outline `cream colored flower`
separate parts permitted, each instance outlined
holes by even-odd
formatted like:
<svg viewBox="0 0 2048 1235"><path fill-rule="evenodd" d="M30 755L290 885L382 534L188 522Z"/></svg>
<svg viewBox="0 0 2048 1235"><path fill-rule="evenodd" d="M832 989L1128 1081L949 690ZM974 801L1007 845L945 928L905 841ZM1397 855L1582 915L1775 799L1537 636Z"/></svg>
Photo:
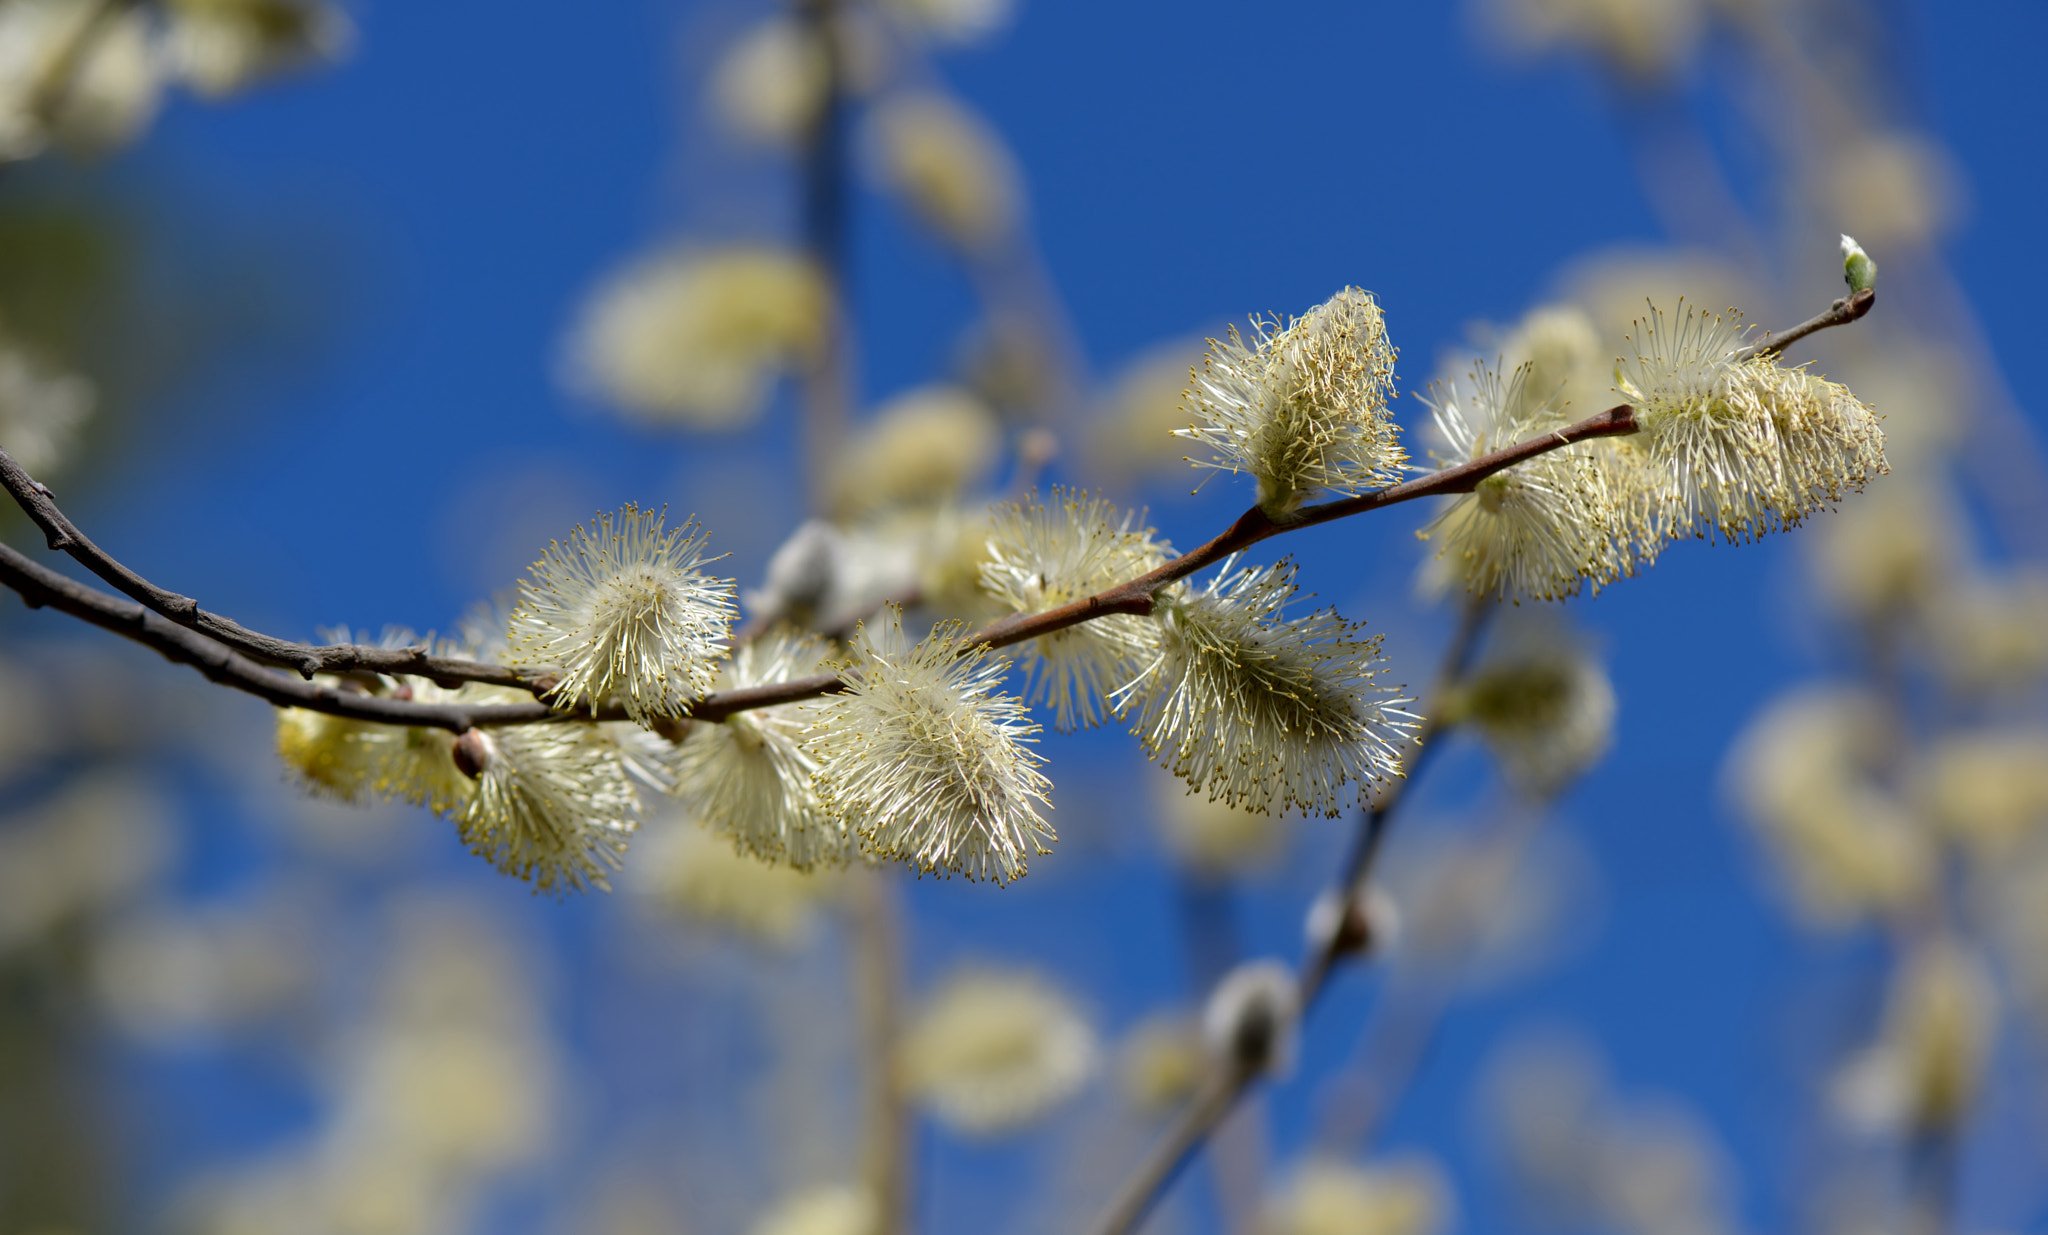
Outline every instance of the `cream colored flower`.
<svg viewBox="0 0 2048 1235"><path fill-rule="evenodd" d="M827 697L808 740L820 768L815 782L824 807L859 837L861 850L874 857L906 861L922 872L946 871L1004 884L1025 874L1030 853L1044 854L1055 834L1039 813L1051 785L1038 770L1043 761L1027 745L1038 731L1020 700L996 692L1009 665L980 648L964 652L956 644L957 627L943 626L914 647L903 631L900 609L892 606L856 634L841 694Z"/></svg>
<svg viewBox="0 0 2048 1235"><path fill-rule="evenodd" d="M1202 1016L1202 1041L1213 1059L1244 1070L1249 1076L1270 1073L1284 1076L1291 1072L1299 1049L1300 993L1296 975L1285 963L1271 958L1244 962L1226 974L1209 995Z"/></svg>
<svg viewBox="0 0 2048 1235"><path fill-rule="evenodd" d="M730 929L752 939L779 947L795 946L805 938L820 908L836 890L831 877L772 864L736 851L729 839L712 833L679 812L669 812L650 823L637 846L628 876L634 889L649 906L700 923Z"/></svg>
<svg viewBox="0 0 2048 1235"><path fill-rule="evenodd" d="M1010 18L1014 0L882 0L881 9L904 25L933 39L959 44L977 42L1004 26Z"/></svg>
<svg viewBox="0 0 2048 1235"><path fill-rule="evenodd" d="M984 1136L1012 1130L1032 1122L1077 1092L1096 1070L1098 1050L1094 1032L1063 994L1037 978L1019 973L966 971L946 981L913 1020L899 1046L899 1067L907 1088L950 1127Z"/></svg>
<svg viewBox="0 0 2048 1235"><path fill-rule="evenodd" d="M733 617L734 582L708 575L704 536L693 527L665 529L665 514L628 505L616 515L600 515L588 532L579 524L566 545L553 542L520 583L519 603L509 617L508 636L514 663L553 666L562 674L548 698L554 706L598 705L616 697L638 723L683 715L690 701L710 691Z"/></svg>
<svg viewBox="0 0 2048 1235"><path fill-rule="evenodd" d="M1929 598L1931 638L1941 676L1952 688L1971 693L2023 694L2048 675L2048 573L2023 565L2006 574L1958 580L1935 590Z"/></svg>
<svg viewBox="0 0 2048 1235"><path fill-rule="evenodd" d="M236 93L264 79L345 55L352 40L353 31L343 11L319 0L168 0L169 22L166 53L173 70L201 94L218 97Z"/></svg>
<svg viewBox="0 0 2048 1235"><path fill-rule="evenodd" d="M77 153L98 154L134 141L153 119L162 93L163 67L148 12L134 8L109 9L95 0L16 0L0 7L0 162L35 157L53 144Z"/></svg>
<svg viewBox="0 0 2048 1235"><path fill-rule="evenodd" d="M907 391L886 403L840 455L833 472L833 505L842 517L851 519L902 506L930 506L956 499L981 479L993 464L1001 448L1001 430L993 413L970 393L958 387L939 385Z"/></svg>
<svg viewBox="0 0 2048 1235"><path fill-rule="evenodd" d="M1937 868L1931 839L1919 821L1880 784L1875 774L1894 758L1894 736L1887 730L1882 703L1850 688L1806 688L1781 697L1750 723L1731 753L1728 774L1733 797L1762 833L1781 864L1798 904L1816 923L1843 926L1873 916L1906 913L1929 889Z"/></svg>
<svg viewBox="0 0 2048 1235"><path fill-rule="evenodd" d="M1126 1097L1142 1111L1157 1113L1173 1108L1192 1094L1202 1077L1207 1062L1198 1027L1187 1016L1163 1014L1149 1017L1130 1031L1120 1049L1119 1077Z"/></svg>
<svg viewBox="0 0 2048 1235"><path fill-rule="evenodd" d="M1533 54L1565 49L1589 51L1623 74L1637 80L1652 80L1677 74L1691 58L1704 24L1701 0L1490 0L1480 7L1493 31L1512 47Z"/></svg>
<svg viewBox="0 0 2048 1235"><path fill-rule="evenodd" d="M1656 534L1664 538L1695 536L1745 541L1799 522L1887 469L1875 414L1844 388L1797 369L1781 368L1772 357L1740 358L1745 333L1734 320L1688 311L1675 321L1655 310L1638 324L1633 355L1617 369L1617 387L1634 405L1640 435L1628 441L1620 457L1639 452L1651 466L1629 472L1620 483L1655 483Z"/></svg>
<svg viewBox="0 0 2048 1235"><path fill-rule="evenodd" d="M1150 755L1212 800L1259 813L1293 808L1334 817L1344 808L1346 785L1362 786L1400 773L1399 744L1414 722L1396 688L1380 684L1380 639L1359 637L1359 629L1329 609L1288 622L1279 612L1296 591L1292 562L1235 571L1232 557L1205 588L1177 586L1156 597L1160 654L1128 691L1141 703L1133 728Z"/></svg>
<svg viewBox="0 0 2048 1235"><path fill-rule="evenodd" d="M1836 1099L1844 1114L1868 1132L1903 1132L1956 1127L1970 1112L1989 1062L1998 1020L1996 988L1985 962L1958 939L1938 939L1918 944L1899 970L1887 1005L1879 1042L1855 1058L1837 1080Z"/></svg>
<svg viewBox="0 0 2048 1235"><path fill-rule="evenodd" d="M826 51L808 27L788 17L775 17L758 23L738 38L725 52L714 70L709 91L718 113L735 132L751 140L772 145L795 145L810 132L823 107L830 84L830 67Z"/></svg>
<svg viewBox="0 0 2048 1235"><path fill-rule="evenodd" d="M1436 543L1449 581L1470 593L1507 600L1559 599L1576 594L1589 582L1595 591L1635 568L1616 531L1622 515L1611 489L1611 472L1592 454L1602 444L1580 443L1551 451L1482 479L1472 492L1445 498L1437 515L1417 536ZM1530 369L1519 369L1507 383L1482 362L1461 382L1433 387L1426 401L1446 450L1437 458L1445 467L1470 462L1501 448L1565 427L1568 421L1554 400L1536 397L1529 388Z"/></svg>
<svg viewBox="0 0 2048 1235"><path fill-rule="evenodd" d="M384 749L395 729L299 708L281 708L276 710L276 743L278 754L308 791L348 803L360 800L376 780Z"/></svg>
<svg viewBox="0 0 2048 1235"><path fill-rule="evenodd" d="M872 114L872 145L882 181L905 201L916 216L948 242L971 252L991 248L1011 235L1021 211L1018 172L999 135L957 101L939 93L902 94L879 103Z"/></svg>
<svg viewBox="0 0 2048 1235"><path fill-rule="evenodd" d="M1084 599L1162 566L1171 552L1138 517L1101 498L1055 488L1047 504L1034 501L996 506L981 568L981 587L1015 614L1034 614ZM1146 617L1114 613L1031 640L1022 649L1031 678L1029 701L1051 705L1060 732L1098 725L1111 712L1105 700L1136 678L1158 649L1158 626Z"/></svg>
<svg viewBox="0 0 2048 1235"><path fill-rule="evenodd" d="M731 838L741 850L767 861L784 863L801 870L820 864L844 864L850 844L840 822L824 813L811 782L818 766L801 744L801 735L816 718L816 705L795 704L736 713L723 721L692 724L675 757L675 792L688 803L695 818L712 831ZM742 646L719 674L718 689L739 689L789 680L821 671L829 651L818 637L778 630Z"/></svg>
<svg viewBox="0 0 2048 1235"><path fill-rule="evenodd" d="M751 1235L888 1235L881 1229L879 1212L871 1196L863 1190L850 1186L838 1185L807 1190L779 1201L750 1227Z"/></svg>
<svg viewBox="0 0 2048 1235"><path fill-rule="evenodd" d="M1447 1227L1452 1210L1452 1193L1442 1169L1428 1158L1398 1158L1365 1166L1330 1160L1311 1160L1293 1171L1284 1190L1268 1201L1258 1227L1260 1235L1430 1235Z"/></svg>
<svg viewBox="0 0 2048 1235"><path fill-rule="evenodd" d="M609 873L620 868L627 839L638 826L642 808L615 743L596 724L568 722L510 726L470 731L480 737L476 789L455 817L464 844L499 870L528 881L540 892L581 891L593 887L609 891Z"/></svg>
<svg viewBox="0 0 2048 1235"><path fill-rule="evenodd" d="M1955 159L1934 138L1910 133L1868 131L1832 149L1818 177L1829 218L1880 252L1916 247L1937 238L1958 216L1961 196Z"/></svg>
<svg viewBox="0 0 2048 1235"><path fill-rule="evenodd" d="M1194 371L1200 366L1206 350L1200 340L1186 339L1159 344L1124 364L1095 408L1086 464L1119 481L1152 473L1163 473L1187 461L1187 446L1175 433L1190 424L1185 399Z"/></svg>
<svg viewBox="0 0 2048 1235"><path fill-rule="evenodd" d="M2010 854L2048 826L2048 729L1985 729L1947 735L1926 752L1913 778L1914 798L1926 815L1951 836L1992 859Z"/></svg>
<svg viewBox="0 0 2048 1235"><path fill-rule="evenodd" d="M0 448L4 448L31 475L44 475L60 465L98 401L94 384L84 377L55 372L13 343L0 340Z"/></svg>
<svg viewBox="0 0 2048 1235"><path fill-rule="evenodd" d="M1616 707L1615 691L1605 671L1567 631L1526 627L1507 638L1501 649L1481 662L1459 683L1445 713L1475 728L1493 750L1509 780L1524 792L1543 798L1554 795L1598 761L1612 745Z"/></svg>
<svg viewBox="0 0 2048 1235"><path fill-rule="evenodd" d="M759 245L735 245L707 250L676 248L646 257L622 269L597 290L585 308L570 343L570 377L580 388L646 420L702 429L729 429L749 423L765 404L773 380L781 371L811 362L824 342L831 312L830 291L808 261L791 252Z"/></svg>
<svg viewBox="0 0 2048 1235"><path fill-rule="evenodd" d="M1354 494L1397 478L1405 458L1387 408L1396 353L1386 335L1384 314L1370 293L1348 287L1282 328L1277 320L1252 320L1256 338L1249 347L1232 327L1226 339L1214 341L1188 395L1197 424L1176 433L1213 450L1211 459L1189 459L1195 466L1251 474L1258 482L1258 503L1270 517L1283 518L1318 493Z"/></svg>

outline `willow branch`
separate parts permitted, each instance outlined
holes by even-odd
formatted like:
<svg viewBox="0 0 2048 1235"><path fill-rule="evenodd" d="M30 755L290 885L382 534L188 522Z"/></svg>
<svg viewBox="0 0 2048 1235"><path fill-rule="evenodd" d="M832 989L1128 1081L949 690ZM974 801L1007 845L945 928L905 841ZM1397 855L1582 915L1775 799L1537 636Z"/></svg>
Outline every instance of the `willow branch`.
<svg viewBox="0 0 2048 1235"><path fill-rule="evenodd" d="M1739 358L1745 360L1763 356L1776 356L1798 341L1822 330L1854 322L1869 312L1875 301L1875 289L1865 288L1836 301L1826 310L1778 334L1766 334L1761 340L1739 353Z"/></svg>
<svg viewBox="0 0 2048 1235"><path fill-rule="evenodd" d="M1232 1110L1259 1075L1234 1058L1224 1057L1203 1078L1194 1097L1162 1139L1138 1165L1091 1229L1094 1235L1124 1235L1136 1229L1168 1187ZM1371 879L1393 814L1432 755L1445 725L1426 719L1416 737L1417 746L1401 777L1387 782L1366 813L1332 889L1340 905L1350 904ZM1440 689L1464 674L1486 620L1497 606L1489 597L1471 599L1445 654L1439 677ZM1324 989L1335 965L1349 956L1363 957L1370 952L1344 953L1341 932L1335 932L1305 960L1297 979L1298 1006L1304 1019Z"/></svg>
<svg viewBox="0 0 2048 1235"><path fill-rule="evenodd" d="M141 604L104 593L70 579L31 560L5 544L0 544L0 582L18 593L30 608L50 607L151 648L173 662L191 666L213 682L257 696L279 707L296 707L378 723L436 727L459 733L477 725L530 722L557 716L541 704L467 706L427 704L298 679L269 669L214 639L172 621Z"/></svg>
<svg viewBox="0 0 2048 1235"><path fill-rule="evenodd" d="M225 617L201 609L196 600L153 584L102 550L59 509L49 488L31 477L5 449L0 449L0 483L44 534L49 548L64 551L97 576L162 618L199 633L258 663L293 668L306 680L318 673L362 672L412 675L444 683L472 681L536 691L546 688L552 669L524 668L432 655L427 647L382 648L348 644L312 645L285 640L253 631Z"/></svg>
<svg viewBox="0 0 2048 1235"><path fill-rule="evenodd" d="M552 685L552 671L433 656L423 647L386 649L352 645L310 645L275 639L199 608L195 600L154 585L101 550L57 508L48 490L0 450L0 482L44 532L52 549L64 551L168 624L191 632L255 665L281 665L309 679L314 674L358 671L416 676L439 682L473 681L539 692ZM1632 408L1622 404L1572 425L1414 480L1304 509L1285 521L1275 521L1255 506L1208 543L1145 575L1082 600L1041 613L1004 618L962 640L962 648L1009 646L1113 613L1150 613L1155 594L1172 583L1272 536L1421 498L1470 492L1490 475L1574 442L1635 432ZM286 705L362 720L450 728L461 716L478 725L510 725L565 719L625 720L620 707L559 709L540 702L456 707L334 690L323 686L293 693ZM818 674L777 683L712 693L692 704L690 718L717 722L736 713L844 692L846 685L836 674ZM161 638L139 638L140 627L106 607L115 599L37 567L39 574L96 600L73 599L84 609L50 605L170 654ZM278 703L277 674L237 675L215 681ZM12 575L4 581L35 603L23 586L49 589L52 584ZM192 655L200 654L197 644L179 644ZM171 656L182 663L201 664L187 656Z"/></svg>

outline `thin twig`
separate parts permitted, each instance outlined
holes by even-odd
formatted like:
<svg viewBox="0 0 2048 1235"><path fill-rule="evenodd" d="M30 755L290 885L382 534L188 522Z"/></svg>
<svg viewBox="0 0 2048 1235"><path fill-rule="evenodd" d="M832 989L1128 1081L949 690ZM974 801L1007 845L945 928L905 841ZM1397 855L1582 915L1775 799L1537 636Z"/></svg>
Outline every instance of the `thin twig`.
<svg viewBox="0 0 2048 1235"><path fill-rule="evenodd" d="M472 681L536 691L545 690L554 671L546 668L522 668L433 655L425 644L395 649L346 644L318 646L289 641L252 631L225 617L201 609L195 599L159 587L122 564L97 546L58 508L49 489L28 475L5 449L0 449L0 483L44 534L49 548L64 551L110 585L166 619L198 632L259 663L292 668L309 680L317 673L363 672L417 676L441 683Z"/></svg>
<svg viewBox="0 0 2048 1235"><path fill-rule="evenodd" d="M1136 1228L1257 1077L1232 1059L1222 1059L1204 1079L1195 1096L1163 1138L1139 1164L1090 1230L1096 1235L1127 1235ZM1350 903L1369 882L1393 814L1437 746L1446 725L1427 719L1417 736L1417 746L1402 777L1387 781L1362 820L1333 889L1340 905ZM1438 689L1457 681L1469 662L1487 617L1499 606L1489 597L1470 599L1443 659ZM1298 1004L1304 1017L1327 985L1330 972L1342 959L1340 935L1336 932L1305 961L1298 976Z"/></svg>
<svg viewBox="0 0 2048 1235"><path fill-rule="evenodd" d="M1762 356L1776 356L1793 344L1818 331L1854 322L1869 312L1875 301L1875 289L1865 288L1836 301L1826 310L1779 334L1767 334L1755 344L1738 353L1738 359L1747 360Z"/></svg>
<svg viewBox="0 0 2048 1235"><path fill-rule="evenodd" d="M1420 498L1470 492L1488 476L1574 442L1635 432L1632 409L1623 404L1570 426L1408 482L1308 508L1279 523L1254 506L1212 541L1143 576L1084 599L1039 614L1002 619L961 641L962 648L1009 646L1113 613L1150 613L1154 595L1173 582L1272 536ZM362 671L504 685L532 691L547 689L550 672L427 656L423 648L381 649L350 645L312 646L274 639L202 610L191 599L157 587L100 550L62 514L44 488L0 450L0 481L49 538L52 549L61 549L161 617L204 636L256 662L287 666L302 673ZM735 713L843 692L847 683L835 674L819 674L771 684L712 693L692 704L690 718L717 722ZM290 706L383 723L449 727L451 708L381 697L372 716L359 701L374 697L321 689L306 693ZM537 723L561 719L624 720L622 707L559 709L537 702L452 709L482 726ZM222 682L276 702L270 674L253 684L241 678ZM131 629L97 622L116 633L137 637ZM86 594L112 601L102 593L83 588Z"/></svg>
<svg viewBox="0 0 2048 1235"><path fill-rule="evenodd" d="M0 583L19 593L30 607L48 606L152 648L173 662L192 666L211 681L257 696L279 707L296 707L373 722L442 728L459 733L474 726L548 719L548 710L541 704L467 706L427 704L347 690L324 683L310 682L275 672L211 638L172 621L139 604L92 589L28 559L10 546L0 543Z"/></svg>

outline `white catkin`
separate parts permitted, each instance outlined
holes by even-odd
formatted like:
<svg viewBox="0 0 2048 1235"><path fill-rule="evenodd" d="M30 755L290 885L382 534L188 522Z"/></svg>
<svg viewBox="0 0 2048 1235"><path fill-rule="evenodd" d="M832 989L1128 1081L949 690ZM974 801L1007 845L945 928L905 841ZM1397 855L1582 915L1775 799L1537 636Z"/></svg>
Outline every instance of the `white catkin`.
<svg viewBox="0 0 2048 1235"><path fill-rule="evenodd" d="M1345 807L1347 784L1363 785L1401 773L1398 746L1415 722L1397 688L1380 684L1380 638L1359 638L1359 628L1327 609L1289 622L1279 612L1296 591L1292 562L1235 571L1233 556L1204 589L1178 586L1158 596L1160 654L1127 692L1142 701L1133 729L1152 756L1209 798L1260 813L1289 808L1335 817Z"/></svg>
<svg viewBox="0 0 2048 1235"><path fill-rule="evenodd" d="M1354 494L1397 478L1405 460L1388 407L1396 353L1386 336L1384 314L1370 293L1348 287L1281 329L1278 322L1253 319L1254 341L1248 346L1233 327L1225 339L1214 341L1187 397L1198 423L1175 433L1212 449L1211 459L1189 459L1194 466L1250 474L1258 481L1258 503L1270 516L1283 517L1320 492Z"/></svg>
<svg viewBox="0 0 2048 1235"><path fill-rule="evenodd" d="M733 616L734 582L709 576L704 538L692 525L667 530L664 513L628 505L616 515L600 515L589 532L577 526L567 544L552 543L519 586L519 602L509 618L508 635L513 663L558 666L562 678L547 699L560 708L618 698L637 723L682 716L689 701L710 691Z"/></svg>
<svg viewBox="0 0 2048 1235"><path fill-rule="evenodd" d="M807 741L820 766L816 781L821 801L872 857L906 862L921 872L949 872L1005 884L1026 874L1028 855L1045 853L1055 833L1039 813L1050 787L1029 744L1038 731L1021 700L997 692L1009 664L981 648L962 653L954 641L960 628L946 623L914 647L903 631L901 609L892 606L856 634L848 667L841 675L847 691L827 698Z"/></svg>
<svg viewBox="0 0 2048 1235"><path fill-rule="evenodd" d="M1100 498L1054 489L1048 503L1027 502L996 507L981 572L982 589L1016 613L1037 613L1086 598L1161 566L1172 551L1135 517ZM1159 626L1147 618L1128 614L1112 614L1033 639L1022 647L1029 675L1028 699L1052 706L1055 728L1063 732L1097 725L1114 712L1107 699L1132 681L1157 652Z"/></svg>

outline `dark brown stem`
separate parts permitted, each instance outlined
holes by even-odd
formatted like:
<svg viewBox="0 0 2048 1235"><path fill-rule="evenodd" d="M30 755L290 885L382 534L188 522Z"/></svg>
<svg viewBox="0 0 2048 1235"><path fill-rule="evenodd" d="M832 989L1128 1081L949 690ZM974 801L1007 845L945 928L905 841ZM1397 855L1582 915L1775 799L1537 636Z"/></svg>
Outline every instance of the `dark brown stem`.
<svg viewBox="0 0 2048 1235"><path fill-rule="evenodd" d="M11 547L0 543L0 582L18 593L31 608L48 606L154 649L169 660L194 667L211 681L257 696L279 707L296 707L378 723L436 727L458 733L478 725L529 722L559 716L540 704L469 706L426 704L348 690L279 674L211 638L168 619L153 610L80 584L28 559Z"/></svg>
<svg viewBox="0 0 2048 1235"><path fill-rule="evenodd" d="M1158 590L1271 536L1425 497L1465 493L1493 474L1574 442L1635 432L1632 408L1623 404L1556 431L1399 485L1307 508L1279 523L1254 506L1212 541L1147 574L1090 597L1042 613L1005 618L962 640L961 647L1003 647L1055 632L1112 613L1149 614ZM51 548L62 550L172 624L191 630L255 663L288 666L309 679L315 672L405 674L440 681L475 681L541 692L552 682L550 669L509 667L428 655L425 648L383 649L351 645L312 646L272 638L200 609L194 600L153 585L99 549L56 506L48 491L0 450L0 481L48 537ZM540 702L455 708L321 689L303 693L287 705L383 723L449 727L457 714L480 726L533 723L559 719L625 719L621 707L557 709ZM800 701L846 690L838 675L820 674L773 684L712 693L692 705L690 718L716 722L738 712ZM259 690L239 678L219 681L272 700L274 675L262 675ZM366 713L360 701L377 698L376 715ZM129 629L96 621L110 630L135 637ZM45 574L69 587L79 586L50 571ZM83 593L111 602L104 594L82 588ZM163 651L160 641L142 640Z"/></svg>
<svg viewBox="0 0 2048 1235"><path fill-rule="evenodd" d="M1137 1167L1091 1229L1094 1235L1125 1235L1134 1230L1195 1153L1232 1110L1257 1076L1232 1061L1218 1061L1168 1132ZM1342 904L1348 904L1370 881L1392 815L1433 752L1445 725L1425 720L1403 776L1386 782L1366 813L1332 890ZM1487 618L1498 606L1489 596L1470 599L1444 658L1439 677L1440 689L1463 675ZM1298 1000L1304 1017L1325 988L1330 973L1338 962L1370 953L1339 953L1339 935L1333 937L1306 959L1298 976Z"/></svg>
<svg viewBox="0 0 2048 1235"><path fill-rule="evenodd" d="M1766 334L1762 340L1738 353L1739 359L1746 360L1762 356L1776 356L1795 343L1816 332L1856 321L1869 312L1875 301L1874 289L1866 288L1834 302L1827 310L1779 334Z"/></svg>
<svg viewBox="0 0 2048 1235"><path fill-rule="evenodd" d="M444 683L475 681L538 692L555 671L545 668L521 668L433 655L425 645L386 649L349 644L311 645L284 640L247 629L230 619L201 609L195 600L153 584L103 551L59 510L49 489L29 476L8 453L0 449L0 483L44 534L50 549L64 551L113 587L166 619L204 635L258 663L291 668L308 680L318 673L406 674Z"/></svg>

